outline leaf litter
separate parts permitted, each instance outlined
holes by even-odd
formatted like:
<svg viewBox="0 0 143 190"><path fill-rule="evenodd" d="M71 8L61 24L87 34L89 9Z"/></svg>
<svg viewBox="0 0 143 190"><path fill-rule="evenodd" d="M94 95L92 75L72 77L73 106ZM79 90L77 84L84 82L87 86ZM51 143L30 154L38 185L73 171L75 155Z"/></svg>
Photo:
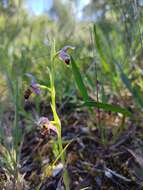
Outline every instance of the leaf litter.
<svg viewBox="0 0 143 190"><path fill-rule="evenodd" d="M21 176L23 176L23 185L19 185L19 189L28 190L36 190L37 186L41 190L60 190L64 189L62 176L64 167L66 167L68 171L70 179L70 186L71 190L76 190L85 189L94 190L98 189L105 190L138 190L143 189L143 138L142 134L143 130L141 126L136 124L131 119L126 123L130 125L118 136L113 141L112 139L113 134L107 126L108 136L108 143L102 144L100 140L99 130L96 126L96 121L94 126L89 122L90 118L86 109L83 110L75 109L74 114L67 110L68 106L67 105L61 110L62 126L62 137L64 146L71 141L66 152L66 164L65 166L58 160L53 169L42 178L43 174L43 169L45 165L49 165L56 159L56 155L53 152L53 141L57 141L56 132L43 134L37 126L37 124L33 125L30 131L27 131L26 126L26 121L24 122L24 136L20 146L19 167L19 172ZM12 182L8 175L4 167L0 167L0 173L1 179L0 183L3 188L7 190ZM50 110L42 101L40 113L44 117L48 114L50 115ZM34 108L33 104L29 104L27 112L31 112ZM101 115L108 115L108 117L104 117L109 119L109 115L101 112ZM119 117L116 114L115 117ZM2 154L1 150L0 154Z"/></svg>

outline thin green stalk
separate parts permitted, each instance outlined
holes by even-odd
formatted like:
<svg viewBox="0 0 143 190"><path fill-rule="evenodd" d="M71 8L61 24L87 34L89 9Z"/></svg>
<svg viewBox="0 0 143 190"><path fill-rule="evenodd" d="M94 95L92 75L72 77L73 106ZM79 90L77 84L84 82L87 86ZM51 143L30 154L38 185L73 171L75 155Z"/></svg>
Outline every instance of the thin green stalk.
<svg viewBox="0 0 143 190"><path fill-rule="evenodd" d="M62 140L61 127L61 123L58 115L56 109L56 96L54 80L55 76L55 69L54 60L55 50L55 46L52 50L51 55L51 72L49 72L50 76L51 93L51 105L53 113L54 121L58 130L58 139L59 153L63 152L63 154L61 155L61 159L63 166L66 164L65 161L65 153L63 151L64 149L63 150ZM69 185L69 179L67 170L65 169L63 174L63 178L66 190L70 190Z"/></svg>

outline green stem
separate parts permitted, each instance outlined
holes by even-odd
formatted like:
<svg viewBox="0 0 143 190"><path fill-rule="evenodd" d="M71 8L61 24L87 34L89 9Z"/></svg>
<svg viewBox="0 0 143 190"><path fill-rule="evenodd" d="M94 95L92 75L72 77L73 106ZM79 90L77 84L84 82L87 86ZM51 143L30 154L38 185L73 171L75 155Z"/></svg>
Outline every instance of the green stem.
<svg viewBox="0 0 143 190"><path fill-rule="evenodd" d="M55 86L54 81L55 75L54 60L54 59L51 55L51 71L50 75L51 91L51 105L53 113L54 121L56 124L56 126L58 130L58 139L59 153L63 152L62 156L61 154L61 160L64 167L66 163L65 162L65 152L64 154L63 149L64 151L62 141L61 127L61 123L58 115L56 109L56 99ZM69 179L67 170L65 169L63 174L63 178L66 190L70 190L69 185ZM55 54L53 51L53 55Z"/></svg>

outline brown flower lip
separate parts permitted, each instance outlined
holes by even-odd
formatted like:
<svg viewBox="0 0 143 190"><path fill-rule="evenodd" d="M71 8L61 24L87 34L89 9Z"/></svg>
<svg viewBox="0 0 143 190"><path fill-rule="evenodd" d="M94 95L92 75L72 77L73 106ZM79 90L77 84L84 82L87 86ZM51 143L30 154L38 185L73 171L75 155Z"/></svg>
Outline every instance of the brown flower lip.
<svg viewBox="0 0 143 190"><path fill-rule="evenodd" d="M65 62L68 66L70 63L70 59L65 59L64 63Z"/></svg>

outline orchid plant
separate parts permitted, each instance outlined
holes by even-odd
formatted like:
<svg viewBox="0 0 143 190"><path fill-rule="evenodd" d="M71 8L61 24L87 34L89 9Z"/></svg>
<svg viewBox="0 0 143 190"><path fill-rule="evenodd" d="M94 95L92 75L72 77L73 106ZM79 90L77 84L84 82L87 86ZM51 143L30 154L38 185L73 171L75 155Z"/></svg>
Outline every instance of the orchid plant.
<svg viewBox="0 0 143 190"><path fill-rule="evenodd" d="M43 117L39 118L38 123L37 121L38 126L41 126L42 132L43 134L50 133L50 130L54 131L57 134L58 138L58 143L59 151L58 160L60 156L61 158L61 160L64 167L63 177L64 183L66 190L69 190L69 179L67 171L65 168L66 163L65 154L65 148L63 148L62 141L62 134L61 123L60 119L56 110L56 95L54 79L55 79L55 58L57 58L57 57L61 60L67 65L69 65L71 61L71 58L68 52L70 51L68 50L74 50L75 48L75 47L68 45L64 47L59 51L56 54L55 48L55 44L51 50L51 60L50 69L48 68L47 67L50 81L50 87L44 86L46 85L41 85L37 83L35 78L32 74L28 73L26 73L26 76L30 78L31 82L30 83L30 89L31 93L33 93L37 95L39 95L41 94L41 90L45 89L49 91L51 98L51 106L53 114L53 121L49 121L47 117ZM48 167L44 169L46 170L50 168ZM49 172L48 170L47 173Z"/></svg>

